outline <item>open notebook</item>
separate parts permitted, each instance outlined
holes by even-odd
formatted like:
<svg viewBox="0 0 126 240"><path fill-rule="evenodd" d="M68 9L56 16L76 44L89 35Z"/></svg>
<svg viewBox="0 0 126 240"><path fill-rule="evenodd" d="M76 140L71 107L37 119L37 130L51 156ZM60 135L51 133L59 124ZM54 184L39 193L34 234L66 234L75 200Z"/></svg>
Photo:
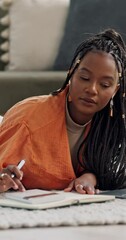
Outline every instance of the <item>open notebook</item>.
<svg viewBox="0 0 126 240"><path fill-rule="evenodd" d="M101 202L113 200L115 199L115 197L110 195L100 195L98 194L96 195L80 194L76 192L53 191L47 191L36 189L32 190L28 190L24 192L14 192L16 191L11 192L1 193L0 196L0 206L5 206L17 208L36 209L44 209L61 207L73 205L78 204Z"/></svg>

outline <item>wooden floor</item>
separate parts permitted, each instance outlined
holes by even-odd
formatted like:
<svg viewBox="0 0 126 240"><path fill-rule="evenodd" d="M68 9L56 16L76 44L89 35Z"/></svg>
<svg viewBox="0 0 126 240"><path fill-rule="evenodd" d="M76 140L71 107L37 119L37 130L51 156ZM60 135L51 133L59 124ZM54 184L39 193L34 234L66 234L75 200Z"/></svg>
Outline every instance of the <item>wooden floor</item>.
<svg viewBox="0 0 126 240"><path fill-rule="evenodd" d="M118 225L112 226L108 225L110 226L91 226L75 227L71 227L45 228L37 228L29 229L31 228L25 229L17 229L1 230L0 233L0 239L3 240L41 240L39 239L48 240L126 240L126 226L124 225Z"/></svg>

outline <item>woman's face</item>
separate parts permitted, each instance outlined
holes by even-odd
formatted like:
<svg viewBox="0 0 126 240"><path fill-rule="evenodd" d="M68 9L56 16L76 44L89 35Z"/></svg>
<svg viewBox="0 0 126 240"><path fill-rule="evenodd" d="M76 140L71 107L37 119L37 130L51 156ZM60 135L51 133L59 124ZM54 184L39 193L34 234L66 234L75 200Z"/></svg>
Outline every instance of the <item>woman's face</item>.
<svg viewBox="0 0 126 240"><path fill-rule="evenodd" d="M69 92L72 100L69 104L69 108L70 114L72 118L75 122L79 124L83 124L90 120L96 112L100 111L102 109L107 105L111 98L111 97L115 95L119 87L118 84L118 73L115 62L113 58L110 54L103 52L98 51L100 52L89 52L81 61L79 66L73 75L70 82Z"/></svg>

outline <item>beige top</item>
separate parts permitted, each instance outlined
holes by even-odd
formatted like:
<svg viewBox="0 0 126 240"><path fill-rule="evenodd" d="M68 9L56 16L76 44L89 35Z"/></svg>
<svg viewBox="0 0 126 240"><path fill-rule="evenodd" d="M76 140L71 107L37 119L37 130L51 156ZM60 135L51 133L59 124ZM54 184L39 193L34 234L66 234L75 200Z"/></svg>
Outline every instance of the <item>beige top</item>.
<svg viewBox="0 0 126 240"><path fill-rule="evenodd" d="M80 145L84 139L84 133L85 127L89 122L83 125L80 125L74 122L70 116L69 113L68 108L66 103L66 120L67 130L69 142L71 157L74 170L75 170L78 164L77 155L78 150Z"/></svg>

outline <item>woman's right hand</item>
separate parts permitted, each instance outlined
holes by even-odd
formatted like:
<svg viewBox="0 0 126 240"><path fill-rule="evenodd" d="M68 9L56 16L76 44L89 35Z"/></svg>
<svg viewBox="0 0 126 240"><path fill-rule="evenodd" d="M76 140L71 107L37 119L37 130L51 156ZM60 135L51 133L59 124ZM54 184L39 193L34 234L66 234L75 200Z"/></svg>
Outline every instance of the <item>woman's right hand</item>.
<svg viewBox="0 0 126 240"><path fill-rule="evenodd" d="M0 192L4 192L12 188L12 189L21 191L25 191L25 189L22 183L21 182L21 181L23 177L23 172L16 167L18 166L13 165L9 165L5 168L3 168L0 174ZM14 178L12 178L11 174L14 174Z"/></svg>

